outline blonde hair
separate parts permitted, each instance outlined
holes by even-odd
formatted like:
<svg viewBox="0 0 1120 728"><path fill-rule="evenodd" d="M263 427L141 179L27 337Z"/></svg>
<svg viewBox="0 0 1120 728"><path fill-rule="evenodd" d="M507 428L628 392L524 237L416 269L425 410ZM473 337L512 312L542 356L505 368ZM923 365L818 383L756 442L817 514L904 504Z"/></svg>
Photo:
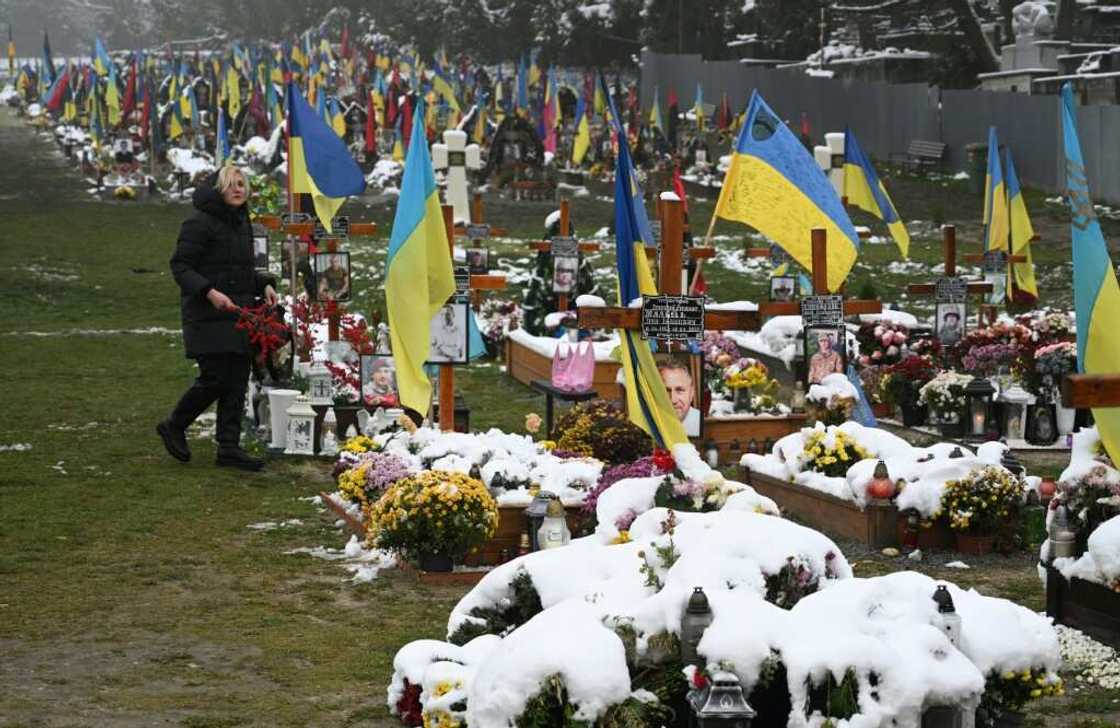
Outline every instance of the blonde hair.
<svg viewBox="0 0 1120 728"><path fill-rule="evenodd" d="M248 195L250 191L249 179L239 167L232 165L227 165L222 167L218 174L217 183L216 187L218 191L224 193L233 183L235 176L240 176L244 183Z"/></svg>

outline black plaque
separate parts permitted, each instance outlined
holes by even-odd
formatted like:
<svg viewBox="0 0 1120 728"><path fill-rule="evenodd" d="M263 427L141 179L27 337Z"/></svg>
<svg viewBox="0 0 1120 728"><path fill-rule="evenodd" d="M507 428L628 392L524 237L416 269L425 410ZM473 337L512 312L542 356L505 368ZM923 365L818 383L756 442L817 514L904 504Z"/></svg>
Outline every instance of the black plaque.
<svg viewBox="0 0 1120 728"><path fill-rule="evenodd" d="M468 224L466 227L466 234L468 239L473 240L479 240L488 239L490 236L490 224Z"/></svg>
<svg viewBox="0 0 1120 728"><path fill-rule="evenodd" d="M325 228L317 218L314 222L314 226L312 234L312 239L317 242L320 240L330 238L348 238L350 227L350 221L348 216L339 216L332 219L332 226L333 232L328 233Z"/></svg>
<svg viewBox="0 0 1120 728"><path fill-rule="evenodd" d="M471 274L469 268L465 266L456 266L454 272L456 288L456 293L461 294L469 291Z"/></svg>
<svg viewBox="0 0 1120 728"><path fill-rule="evenodd" d="M283 212L280 216L283 225L303 223L308 221L310 217L309 213L297 212Z"/></svg>
<svg viewBox="0 0 1120 728"><path fill-rule="evenodd" d="M448 166L451 167L455 166L464 167L466 166L466 158L465 151L448 151Z"/></svg>
<svg viewBox="0 0 1120 728"><path fill-rule="evenodd" d="M705 315L703 297L693 296L643 296L643 303L641 311L641 338L646 339L654 339L670 341L698 340L703 338Z"/></svg>
<svg viewBox="0 0 1120 728"><path fill-rule="evenodd" d="M940 277L936 280L935 287L935 301L941 303L965 303L967 296L967 280L962 277L957 276L953 277Z"/></svg>
<svg viewBox="0 0 1120 728"><path fill-rule="evenodd" d="M559 236L551 238L551 252L554 257L578 257L579 253L579 244L575 237L567 236Z"/></svg>
<svg viewBox="0 0 1120 728"><path fill-rule="evenodd" d="M840 326L843 322L843 298L839 295L815 295L806 297L801 300L801 313L803 320L803 326L807 327L828 326Z"/></svg>
<svg viewBox="0 0 1120 728"><path fill-rule="evenodd" d="M1006 271L1007 265L1007 252L999 250L988 251L983 254L982 265L982 270L987 273L1001 273Z"/></svg>

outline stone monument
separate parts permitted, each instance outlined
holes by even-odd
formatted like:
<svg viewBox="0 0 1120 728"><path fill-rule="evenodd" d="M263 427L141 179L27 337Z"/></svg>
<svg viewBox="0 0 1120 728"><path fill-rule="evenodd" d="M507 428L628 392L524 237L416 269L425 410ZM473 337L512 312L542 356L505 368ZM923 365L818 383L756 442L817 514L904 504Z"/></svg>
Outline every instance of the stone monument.
<svg viewBox="0 0 1120 728"><path fill-rule="evenodd" d="M446 202L453 207L454 222L466 224L470 222L470 213L467 174L467 169L476 170L481 169L481 158L479 146L475 144L466 145L468 136L464 130L448 129L443 134L444 143L432 144L432 157L433 165L436 170L444 170L446 177Z"/></svg>

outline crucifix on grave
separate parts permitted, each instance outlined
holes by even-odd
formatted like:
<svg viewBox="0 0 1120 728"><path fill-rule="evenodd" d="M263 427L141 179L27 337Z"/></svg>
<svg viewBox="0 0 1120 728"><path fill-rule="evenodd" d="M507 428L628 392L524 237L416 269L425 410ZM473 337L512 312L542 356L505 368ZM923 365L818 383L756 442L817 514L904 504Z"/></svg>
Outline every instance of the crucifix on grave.
<svg viewBox="0 0 1120 728"><path fill-rule="evenodd" d="M504 275L491 275L490 268L489 251L483 243L493 235L504 235L508 232L504 228L494 227L484 222L484 210L481 193L476 192L473 197L469 224L454 226L454 235L468 238L468 245L465 249L466 263L471 275L471 297L473 310L479 311L483 292L487 290L500 290L505 288L506 280Z"/></svg>
<svg viewBox="0 0 1120 728"><path fill-rule="evenodd" d="M434 169L446 172L445 200L453 207L455 220L470 220L468 192L467 170L477 171L482 168L480 150L477 144L467 144L467 132L456 129L447 129L443 135L444 143L432 144L432 159Z"/></svg>
<svg viewBox="0 0 1120 728"><path fill-rule="evenodd" d="M956 274L956 231L954 225L943 225L942 229L943 235L944 275L933 282L910 284L907 292L916 295L933 295L938 306L935 310L934 333L945 345L955 344L965 334L967 296L974 294L990 294L993 289L992 283L987 281L970 281ZM957 321L947 328L943 327L943 318L952 318L955 314ZM982 324L982 313L978 311L977 324Z"/></svg>
<svg viewBox="0 0 1120 728"><path fill-rule="evenodd" d="M444 363L439 363L438 414L440 430L453 431L455 427L454 363ZM494 290L504 288L505 282L504 276L470 274L469 269L465 266L455 269L456 291L452 300L460 296L468 295L473 290ZM453 258L454 248L454 214L452 205L442 204L442 211L448 242L449 255ZM461 334L469 339L469 328ZM466 363L466 355L460 363ZM469 322L463 321L469 327Z"/></svg>
<svg viewBox="0 0 1120 728"><path fill-rule="evenodd" d="M538 253L545 253L552 258L554 273L551 290L557 295L557 311L567 311L569 307L569 295L576 288L581 254L598 252L601 248L597 242L582 242L570 235L571 228L570 215L570 200L564 197L560 201L560 213L558 234L549 240L532 242L527 245Z"/></svg>

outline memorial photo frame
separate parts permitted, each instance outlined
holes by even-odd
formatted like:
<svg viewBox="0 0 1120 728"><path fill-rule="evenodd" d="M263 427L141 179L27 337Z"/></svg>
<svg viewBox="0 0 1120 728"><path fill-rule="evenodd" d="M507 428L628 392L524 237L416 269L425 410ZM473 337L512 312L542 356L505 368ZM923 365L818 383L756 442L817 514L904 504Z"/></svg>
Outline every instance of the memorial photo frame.
<svg viewBox="0 0 1120 728"><path fill-rule="evenodd" d="M569 294L575 291L578 277L579 259L574 256L558 256L553 258L553 293L564 294Z"/></svg>
<svg viewBox="0 0 1120 728"><path fill-rule="evenodd" d="M468 364L469 358L468 301L452 300L443 306L431 320L430 331L430 350L427 363L438 364Z"/></svg>
<svg viewBox="0 0 1120 728"><path fill-rule="evenodd" d="M259 271L266 272L269 270L270 260L269 261L270 252L269 239L267 234L263 235L253 234L253 252L254 268Z"/></svg>
<svg viewBox="0 0 1120 728"><path fill-rule="evenodd" d="M837 373L843 373L847 371L846 329L842 326L815 326L804 328L804 353L805 373L804 382L807 390L809 386L820 383L826 375Z"/></svg>
<svg viewBox="0 0 1120 728"><path fill-rule="evenodd" d="M369 407L379 407L394 408L400 406L399 392L396 379L395 362L392 356L376 354L372 355L360 355L360 372L361 394L363 404Z"/></svg>
<svg viewBox="0 0 1120 728"><path fill-rule="evenodd" d="M472 275L485 275L490 273L489 249L484 247L472 247L466 249L466 258L469 271Z"/></svg>
<svg viewBox="0 0 1120 728"><path fill-rule="evenodd" d="M705 420L707 416L705 401L711 399L704 396L706 385L703 356L686 352L660 353L654 359L674 411L690 439L703 437Z"/></svg>
<svg viewBox="0 0 1120 728"><path fill-rule="evenodd" d="M965 336L967 327L967 304L963 302L938 302L935 309L934 334L943 347L955 346Z"/></svg>
<svg viewBox="0 0 1120 728"><path fill-rule="evenodd" d="M350 256L349 252L319 252L312 257L313 264L315 300L320 302L339 301L349 301L351 297L351 279Z"/></svg>
<svg viewBox="0 0 1120 728"><path fill-rule="evenodd" d="M772 302L791 302L797 299L798 295L798 279L794 276L775 276L770 278L770 283L769 300Z"/></svg>

